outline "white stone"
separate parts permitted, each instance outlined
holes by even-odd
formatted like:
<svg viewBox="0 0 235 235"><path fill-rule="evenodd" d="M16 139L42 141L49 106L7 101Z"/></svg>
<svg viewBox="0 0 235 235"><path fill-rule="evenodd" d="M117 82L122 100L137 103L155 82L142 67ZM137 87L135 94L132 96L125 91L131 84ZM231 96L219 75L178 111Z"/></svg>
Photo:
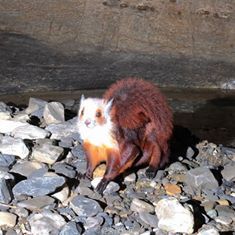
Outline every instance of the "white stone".
<svg viewBox="0 0 235 235"><path fill-rule="evenodd" d="M22 159L26 158L29 154L29 149L28 149L23 141L24 140L14 138L9 136L0 136L0 152L4 154L19 156Z"/></svg>
<svg viewBox="0 0 235 235"><path fill-rule="evenodd" d="M64 108L62 104L58 102L51 102L46 104L44 109L43 116L46 123L47 124L53 124L60 123L65 121L64 116Z"/></svg>
<svg viewBox="0 0 235 235"><path fill-rule="evenodd" d="M11 133L11 135L17 138L26 139L43 139L47 137L50 133L47 131L39 127L28 124L27 124L23 126L20 126L14 129Z"/></svg>
<svg viewBox="0 0 235 235"><path fill-rule="evenodd" d="M11 228L15 226L16 224L17 216L14 214L7 212L0 211L0 227L3 226L11 227Z"/></svg>
<svg viewBox="0 0 235 235"><path fill-rule="evenodd" d="M150 204L144 201L137 198L134 198L131 203L130 208L131 211L134 211L139 213L142 212L146 212L150 213L154 212L154 207Z"/></svg>
<svg viewBox="0 0 235 235"><path fill-rule="evenodd" d="M10 109L4 102L0 102L0 120L6 120L11 119L11 113Z"/></svg>
<svg viewBox="0 0 235 235"><path fill-rule="evenodd" d="M219 235L219 234L218 230L214 227L210 225L203 225L203 226L197 234L198 235Z"/></svg>
<svg viewBox="0 0 235 235"><path fill-rule="evenodd" d="M30 98L29 100L29 104L27 109L25 111L26 113L31 115L36 116L39 118L41 118L43 116L43 112L44 108L47 103L47 102L41 99L34 98Z"/></svg>
<svg viewBox="0 0 235 235"><path fill-rule="evenodd" d="M27 125L27 123L19 122L20 121L4 120L0 120L0 133L6 134L10 134L15 128L21 127Z"/></svg>
<svg viewBox="0 0 235 235"><path fill-rule="evenodd" d="M37 161L49 164L54 164L62 154L63 153L63 149L62 147L56 146L49 144L45 144L37 146L33 149L32 156Z"/></svg>
<svg viewBox="0 0 235 235"><path fill-rule="evenodd" d="M63 204L68 198L70 192L68 187L67 186L65 187L60 191L51 195L53 197L57 199Z"/></svg>
<svg viewBox="0 0 235 235"><path fill-rule="evenodd" d="M92 187L95 189L98 185L102 179L104 177L95 177L91 182Z"/></svg>
<svg viewBox="0 0 235 235"><path fill-rule="evenodd" d="M191 234L193 233L194 221L193 215L192 211L188 208L183 207L178 201L176 198L164 198L157 203L155 209L156 214L159 220L158 227L163 230L168 232L177 233L184 233Z"/></svg>

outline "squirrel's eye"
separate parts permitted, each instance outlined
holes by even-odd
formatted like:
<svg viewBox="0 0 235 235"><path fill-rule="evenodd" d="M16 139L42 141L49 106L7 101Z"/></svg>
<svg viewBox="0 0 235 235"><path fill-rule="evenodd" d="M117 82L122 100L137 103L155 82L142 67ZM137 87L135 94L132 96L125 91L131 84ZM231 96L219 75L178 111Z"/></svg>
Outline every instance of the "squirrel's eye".
<svg viewBox="0 0 235 235"><path fill-rule="evenodd" d="M82 117L84 114L84 109L82 109L81 114Z"/></svg>
<svg viewBox="0 0 235 235"><path fill-rule="evenodd" d="M101 117L101 112L99 111L96 112L96 116L97 118Z"/></svg>

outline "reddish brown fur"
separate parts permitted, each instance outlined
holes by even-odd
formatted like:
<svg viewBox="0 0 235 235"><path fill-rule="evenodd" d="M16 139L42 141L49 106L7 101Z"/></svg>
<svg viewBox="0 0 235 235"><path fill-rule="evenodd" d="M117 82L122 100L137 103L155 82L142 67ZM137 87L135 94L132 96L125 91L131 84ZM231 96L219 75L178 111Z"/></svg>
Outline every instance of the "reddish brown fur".
<svg viewBox="0 0 235 235"><path fill-rule="evenodd" d="M110 180L112 180L128 168L133 166L137 166L145 164L149 166L146 173L148 177L153 177L157 169L168 161L169 151L168 142L172 133L173 123L172 125L173 118L172 113L164 97L156 86L149 82L141 79L133 78L128 78L116 82L106 91L103 97L105 100L109 100L113 99L112 109L110 115L116 127L115 132L115 137L119 144L119 154L114 154L112 153L107 155L106 162L107 168L104 177L98 187L98 191L102 192ZM96 155L94 154L91 161L97 161L93 159Z"/></svg>

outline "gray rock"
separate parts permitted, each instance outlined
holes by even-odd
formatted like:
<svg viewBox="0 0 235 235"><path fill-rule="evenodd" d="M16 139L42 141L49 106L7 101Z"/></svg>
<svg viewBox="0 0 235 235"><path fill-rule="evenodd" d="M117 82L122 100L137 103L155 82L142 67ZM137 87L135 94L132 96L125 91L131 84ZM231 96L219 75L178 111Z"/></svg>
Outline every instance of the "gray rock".
<svg viewBox="0 0 235 235"><path fill-rule="evenodd" d="M18 217L23 218L27 218L29 215L29 211L27 209L19 207L17 207L13 209L12 212L14 212L14 215L15 213Z"/></svg>
<svg viewBox="0 0 235 235"><path fill-rule="evenodd" d="M55 124L60 123L65 121L64 116L64 108L62 104L58 102L51 102L46 104L44 109L43 116L46 123L47 124Z"/></svg>
<svg viewBox="0 0 235 235"><path fill-rule="evenodd" d="M145 212L140 212L139 215L140 219L145 223L150 226L154 228L156 228L158 225L159 220L158 219L156 215L153 215L149 213Z"/></svg>
<svg viewBox="0 0 235 235"><path fill-rule="evenodd" d="M69 136L70 137L65 137L60 139L62 140L59 142L59 146L63 147L64 148L71 148L73 146L73 142L74 142L73 138Z"/></svg>
<svg viewBox="0 0 235 235"><path fill-rule="evenodd" d="M26 158L29 154L29 149L28 149L22 139L16 139L12 137L8 136L1 137L0 135L0 152L3 154L13 155L18 156L22 159Z"/></svg>
<svg viewBox="0 0 235 235"><path fill-rule="evenodd" d="M135 198L134 198L131 203L130 208L131 211L137 212L141 213L139 212L144 212L153 213L154 211L154 206L153 206L150 204L142 200Z"/></svg>
<svg viewBox="0 0 235 235"><path fill-rule="evenodd" d="M29 178L33 178L42 177L46 174L48 173L48 167L45 165L42 166L44 167L35 170L27 177Z"/></svg>
<svg viewBox="0 0 235 235"><path fill-rule="evenodd" d="M9 168L7 167L1 167L0 165L0 179L4 179L7 180L11 179L14 180L14 176L13 175L9 173Z"/></svg>
<svg viewBox="0 0 235 235"><path fill-rule="evenodd" d="M235 161L233 164L224 166L224 168L221 172L222 175L225 180L230 181L235 181Z"/></svg>
<svg viewBox="0 0 235 235"><path fill-rule="evenodd" d="M55 163L52 167L53 171L54 169L57 174L61 174L69 178L75 178L76 172L73 168L73 167L65 163L63 163L57 162L59 163Z"/></svg>
<svg viewBox="0 0 235 235"><path fill-rule="evenodd" d="M103 193L105 195L110 195L117 192L120 188L120 187L116 182L110 181L112 182L109 182Z"/></svg>
<svg viewBox="0 0 235 235"><path fill-rule="evenodd" d="M70 206L78 216L82 216L89 217L97 215L98 213L103 211L103 210L97 201L87 198L83 196L75 196L70 203Z"/></svg>
<svg viewBox="0 0 235 235"><path fill-rule="evenodd" d="M18 235L16 231L13 229L11 228L7 230L5 234L6 235Z"/></svg>
<svg viewBox="0 0 235 235"><path fill-rule="evenodd" d="M51 134L47 131L39 127L28 124L25 124L27 125L17 127L13 131L12 129L11 135L15 137L15 138L26 139L36 139L45 138Z"/></svg>
<svg viewBox="0 0 235 235"><path fill-rule="evenodd" d="M51 124L46 127L47 128L45 129L51 133L51 137L49 138L53 139L62 140L60 139L70 136L72 136L75 132L77 135L78 129L76 122L77 124L77 118L74 118L70 120L62 123L56 124Z"/></svg>
<svg viewBox="0 0 235 235"><path fill-rule="evenodd" d="M52 193L52 197L56 198L58 200L63 203L68 199L70 192L69 188L66 186L64 188L59 191L53 194Z"/></svg>
<svg viewBox="0 0 235 235"><path fill-rule="evenodd" d="M235 161L235 148L227 147L222 147L221 150L224 155L233 161Z"/></svg>
<svg viewBox="0 0 235 235"><path fill-rule="evenodd" d="M16 224L17 216L14 214L7 212L0 211L0 226L14 227Z"/></svg>
<svg viewBox="0 0 235 235"><path fill-rule="evenodd" d="M7 185L7 181L3 178L0 178L0 203L8 204L12 199L8 184Z"/></svg>
<svg viewBox="0 0 235 235"><path fill-rule="evenodd" d="M32 158L40 162L46 163L49 164L54 164L59 158L63 153L64 149L62 147L56 146L49 144L43 144L38 146L37 146L33 148L32 154Z"/></svg>
<svg viewBox="0 0 235 235"><path fill-rule="evenodd" d="M210 209L212 210L209 210L206 212L207 214L210 218L214 218L217 217L218 214L216 210L214 209Z"/></svg>
<svg viewBox="0 0 235 235"><path fill-rule="evenodd" d="M230 206L217 205L215 208L216 212L217 210L218 216L219 216L232 218L235 222L235 210Z"/></svg>
<svg viewBox="0 0 235 235"><path fill-rule="evenodd" d="M11 119L11 115L12 111L11 110L4 102L0 102L0 120L4 120Z"/></svg>
<svg viewBox="0 0 235 235"><path fill-rule="evenodd" d="M128 175L124 178L124 183L127 184L134 183L136 181L136 177L137 178L135 173L132 173Z"/></svg>
<svg viewBox="0 0 235 235"><path fill-rule="evenodd" d="M66 223L63 217L60 215L56 213L54 213L48 210L41 211L43 212L32 214L28 219L28 221L30 225L31 229L31 234L38 235L57 235L61 229Z"/></svg>
<svg viewBox="0 0 235 235"><path fill-rule="evenodd" d="M26 195L35 197L47 195L47 194L52 193L59 187L63 185L65 182L65 181L64 177L60 176L44 176L42 177L38 177L32 178L25 180L21 181L14 186L13 189L13 193L15 197L22 195Z"/></svg>
<svg viewBox="0 0 235 235"><path fill-rule="evenodd" d="M103 218L101 217L97 217L97 216L95 217L88 217L85 222L84 225L85 230L91 229L97 227L103 223Z"/></svg>
<svg viewBox="0 0 235 235"><path fill-rule="evenodd" d="M44 167L45 167L44 164L34 161L25 161L21 163L20 162L14 165L10 172L16 173L22 175L26 177L28 177L35 171Z"/></svg>
<svg viewBox="0 0 235 235"><path fill-rule="evenodd" d="M197 234L198 235L219 235L219 233L218 229L214 227L211 225L203 225L202 227Z"/></svg>
<svg viewBox="0 0 235 235"><path fill-rule="evenodd" d="M27 123L17 121L9 120L0 120L0 133L6 134L10 134L14 129L27 125Z"/></svg>
<svg viewBox="0 0 235 235"><path fill-rule="evenodd" d="M195 154L194 150L190 147L187 148L186 157L191 160L192 160L192 159Z"/></svg>
<svg viewBox="0 0 235 235"><path fill-rule="evenodd" d="M82 234L82 228L78 225L80 224L77 224L74 222L71 221L69 222L68 223L64 225L59 234L60 235L78 235Z"/></svg>
<svg viewBox="0 0 235 235"><path fill-rule="evenodd" d="M194 223L194 219L192 211L188 208L183 207L178 201L176 198L164 198L159 201L156 205L155 210L157 216L159 220L158 227L163 230L168 232L177 233L185 233L189 234L193 233Z"/></svg>
<svg viewBox="0 0 235 235"><path fill-rule="evenodd" d="M55 200L52 198L48 196L41 196L33 198L27 200L21 201L17 203L17 206L22 207L28 209L32 211L34 210L38 210L43 208L54 203Z"/></svg>
<svg viewBox="0 0 235 235"><path fill-rule="evenodd" d="M171 164L168 168L168 170L169 174L178 173L184 172L188 171L187 167L183 164L180 162L175 162Z"/></svg>
<svg viewBox="0 0 235 235"><path fill-rule="evenodd" d="M218 187L218 183L211 171L208 168L204 167L197 167L199 168L192 169L187 172L185 181L189 187L190 186L193 190L193 191L198 192L198 190L206 189L208 190L212 189L216 189Z"/></svg>
<svg viewBox="0 0 235 235"><path fill-rule="evenodd" d="M218 223L225 225L229 225L232 224L233 220L232 218L225 216L219 216L213 219Z"/></svg>
<svg viewBox="0 0 235 235"><path fill-rule="evenodd" d="M0 154L0 167L8 167L12 166L15 162L15 156L11 155L4 154Z"/></svg>
<svg viewBox="0 0 235 235"><path fill-rule="evenodd" d="M34 98L30 98L29 101L29 103L27 109L25 110L27 114L30 114L31 116L35 116L39 118L41 118L43 115L44 108L47 103L47 102L41 99Z"/></svg>

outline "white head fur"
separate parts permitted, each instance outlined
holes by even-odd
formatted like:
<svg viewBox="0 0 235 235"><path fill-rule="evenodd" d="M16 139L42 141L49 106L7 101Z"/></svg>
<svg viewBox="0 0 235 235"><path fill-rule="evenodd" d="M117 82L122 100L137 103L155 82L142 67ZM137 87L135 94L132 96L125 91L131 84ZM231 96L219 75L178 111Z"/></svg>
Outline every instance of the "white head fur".
<svg viewBox="0 0 235 235"><path fill-rule="evenodd" d="M103 145L113 147L115 141L113 139L113 124L111 120L110 113L112 106L112 100L108 101L108 102L103 99L95 98L86 98L82 95L80 103L80 106L78 114L78 127L80 135L83 140L88 141L94 145L99 146Z"/></svg>

